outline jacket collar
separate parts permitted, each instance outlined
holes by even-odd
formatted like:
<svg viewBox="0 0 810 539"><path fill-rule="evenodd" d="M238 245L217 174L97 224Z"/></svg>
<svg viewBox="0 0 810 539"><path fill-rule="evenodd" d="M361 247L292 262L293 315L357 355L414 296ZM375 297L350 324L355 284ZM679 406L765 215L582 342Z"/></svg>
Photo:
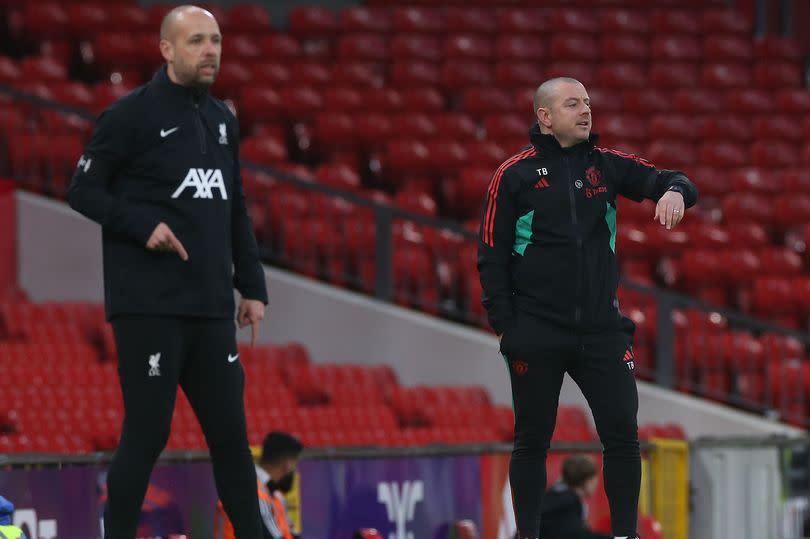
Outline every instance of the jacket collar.
<svg viewBox="0 0 810 539"><path fill-rule="evenodd" d="M154 75L152 81L152 86L158 89L161 94L174 102L181 104L186 104L197 103L202 104L206 99L208 95L208 91L184 86L177 84L170 79L167 72L167 66L165 63Z"/></svg>
<svg viewBox="0 0 810 539"><path fill-rule="evenodd" d="M532 145L541 153L547 155L555 155L586 150L591 151L598 141L599 135L595 133L591 133L588 140L578 144L569 148L562 148L557 140L553 135L541 133L539 125L535 121L529 129L529 135Z"/></svg>

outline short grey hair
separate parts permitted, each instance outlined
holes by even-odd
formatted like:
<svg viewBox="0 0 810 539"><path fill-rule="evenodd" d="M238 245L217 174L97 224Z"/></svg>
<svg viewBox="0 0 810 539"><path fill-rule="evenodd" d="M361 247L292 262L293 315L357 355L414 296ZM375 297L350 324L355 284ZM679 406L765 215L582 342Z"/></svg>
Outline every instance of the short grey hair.
<svg viewBox="0 0 810 539"><path fill-rule="evenodd" d="M541 107L546 108L550 107L555 96L555 90L560 83L573 83L583 85L580 81L571 77L555 77L544 82L538 87L534 94L533 104L535 113Z"/></svg>

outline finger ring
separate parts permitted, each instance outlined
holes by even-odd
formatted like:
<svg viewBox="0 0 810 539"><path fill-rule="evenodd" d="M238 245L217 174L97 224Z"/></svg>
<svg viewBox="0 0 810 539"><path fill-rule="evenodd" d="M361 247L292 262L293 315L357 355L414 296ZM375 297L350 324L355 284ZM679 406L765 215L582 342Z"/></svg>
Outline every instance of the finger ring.
<svg viewBox="0 0 810 539"><path fill-rule="evenodd" d="M673 213L680 213L680 210L676 209L675 210L674 208Z"/></svg>

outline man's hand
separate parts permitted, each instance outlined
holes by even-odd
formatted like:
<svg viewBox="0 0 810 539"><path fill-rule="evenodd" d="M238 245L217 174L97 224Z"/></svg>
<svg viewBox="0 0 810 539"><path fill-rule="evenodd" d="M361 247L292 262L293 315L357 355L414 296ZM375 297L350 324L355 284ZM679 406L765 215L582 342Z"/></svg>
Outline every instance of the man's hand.
<svg viewBox="0 0 810 539"><path fill-rule="evenodd" d="M265 312L265 305L261 301L242 298L239 303L237 315L237 321L239 328L243 328L250 324L251 326L251 346L254 346L260 323L263 320Z"/></svg>
<svg viewBox="0 0 810 539"><path fill-rule="evenodd" d="M181 242L180 242L166 223L160 222L157 226L146 243L146 248L153 251L172 252L176 252L183 261L187 261L189 257Z"/></svg>
<svg viewBox="0 0 810 539"><path fill-rule="evenodd" d="M667 230L674 228L684 217L685 207L683 195L676 191L667 191L659 200L656 206L654 220L659 220L661 224L666 226Z"/></svg>

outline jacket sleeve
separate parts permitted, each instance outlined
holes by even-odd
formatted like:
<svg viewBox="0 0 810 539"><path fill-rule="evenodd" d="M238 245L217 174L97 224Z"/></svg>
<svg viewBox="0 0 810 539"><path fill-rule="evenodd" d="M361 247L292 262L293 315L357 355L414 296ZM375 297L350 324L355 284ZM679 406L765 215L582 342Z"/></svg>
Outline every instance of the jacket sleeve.
<svg viewBox="0 0 810 539"><path fill-rule="evenodd" d="M477 267L483 292L482 302L487 311L489 323L499 336L514 323L515 313L511 275L511 263L515 234L516 212L514 187L517 183L509 170L497 169L487 190L479 234Z"/></svg>
<svg viewBox="0 0 810 539"><path fill-rule="evenodd" d="M134 141L134 127L137 121L128 117L127 108L120 101L115 103L98 117L94 130L83 154L79 159L77 167L67 192L68 203L75 210L101 225L104 230L119 236L127 237L144 246L160 221L158 217L138 205L110 192L110 184L117 172L124 166L131 155Z"/></svg>
<svg viewBox="0 0 810 539"><path fill-rule="evenodd" d="M231 219L232 248L234 268L233 284L243 298L258 300L267 305L268 297L264 271L260 260L258 247L246 206L243 188L239 155L239 131L237 122L234 118L233 124L235 133L233 147L235 152L234 159L234 183Z"/></svg>
<svg viewBox="0 0 810 539"><path fill-rule="evenodd" d="M612 163L614 170L613 180L615 184L617 193L637 202L647 198L657 202L666 191L673 190L680 192L684 198L686 208L693 206L697 202L698 192L696 187L683 172L656 168L649 162L636 156L615 151L601 149L607 159Z"/></svg>

